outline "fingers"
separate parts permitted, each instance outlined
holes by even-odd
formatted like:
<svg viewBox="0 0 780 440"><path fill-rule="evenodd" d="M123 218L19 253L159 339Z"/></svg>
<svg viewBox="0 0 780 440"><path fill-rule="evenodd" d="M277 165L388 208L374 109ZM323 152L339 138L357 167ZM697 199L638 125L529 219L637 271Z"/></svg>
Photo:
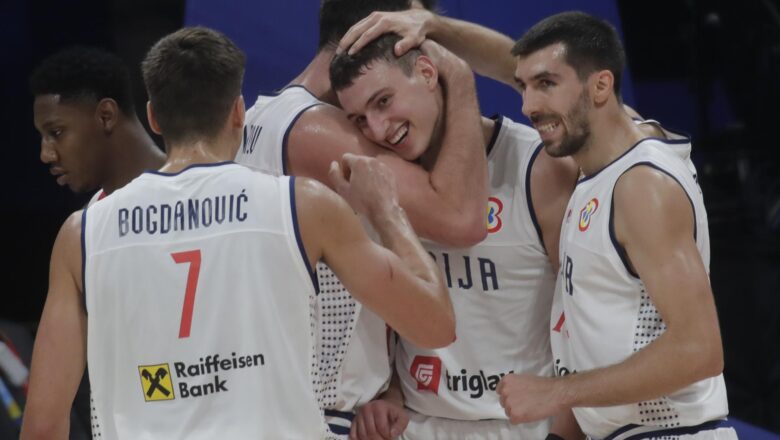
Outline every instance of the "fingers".
<svg viewBox="0 0 780 440"><path fill-rule="evenodd" d="M351 47L365 31L374 25L375 15L377 13L373 13L352 26L342 38L339 43L336 54L340 54ZM355 53L350 50L349 54Z"/></svg>
<svg viewBox="0 0 780 440"><path fill-rule="evenodd" d="M424 40L419 39L413 36L409 35L404 37L398 42L397 42L394 48L394 54L398 57L403 55L413 48L420 46Z"/></svg>
<svg viewBox="0 0 780 440"><path fill-rule="evenodd" d="M392 31L385 21L379 20L379 21L362 33L358 39L349 47L348 54L352 55L358 52L366 45L385 33Z"/></svg>
<svg viewBox="0 0 780 440"><path fill-rule="evenodd" d="M343 171L341 165L336 161L332 161L328 173L330 181L332 185L336 192L344 196L345 192L349 187L348 176L346 176L346 170Z"/></svg>
<svg viewBox="0 0 780 440"><path fill-rule="evenodd" d="M375 429L378 434L384 439L391 439L390 426L390 420L389 422L390 414L388 411L383 412L379 410L374 419Z"/></svg>
<svg viewBox="0 0 780 440"><path fill-rule="evenodd" d="M408 425L409 421L409 417L406 411L401 408L395 415L390 427L390 436L389 438L393 439L399 436L404 432Z"/></svg>

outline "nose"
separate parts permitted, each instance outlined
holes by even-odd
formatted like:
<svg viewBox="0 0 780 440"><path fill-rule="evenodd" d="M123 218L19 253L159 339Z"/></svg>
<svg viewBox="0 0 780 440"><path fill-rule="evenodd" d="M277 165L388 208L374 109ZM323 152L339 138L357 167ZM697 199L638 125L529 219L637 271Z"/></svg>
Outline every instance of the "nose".
<svg viewBox="0 0 780 440"><path fill-rule="evenodd" d="M55 162L57 159L57 154L51 143L52 142L47 142L45 138L41 140L40 160L45 164L49 164Z"/></svg>
<svg viewBox="0 0 780 440"><path fill-rule="evenodd" d="M369 134L367 136L373 141L379 143L385 141L387 134L387 126L386 119L372 112L366 113L366 120Z"/></svg>
<svg viewBox="0 0 780 440"><path fill-rule="evenodd" d="M530 88L526 89L522 96L522 108L521 110L524 115L530 119L539 112L538 103L535 98L533 91L531 91Z"/></svg>

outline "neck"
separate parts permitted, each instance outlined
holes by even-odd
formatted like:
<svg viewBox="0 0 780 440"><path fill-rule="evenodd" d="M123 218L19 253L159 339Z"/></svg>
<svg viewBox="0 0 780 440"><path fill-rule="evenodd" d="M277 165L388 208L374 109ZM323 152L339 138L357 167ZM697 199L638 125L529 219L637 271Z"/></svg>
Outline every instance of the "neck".
<svg viewBox="0 0 780 440"><path fill-rule="evenodd" d="M572 156L577 163L586 177L599 171L619 157L644 137L642 132L626 113L616 108L605 112L603 116L592 122L591 127L591 135L583 148Z"/></svg>
<svg viewBox="0 0 780 440"><path fill-rule="evenodd" d="M188 140L177 142L166 143L167 153L167 159L164 164L160 169L160 171L172 173L178 172L191 165L215 163L233 160L240 141L241 140L230 138L224 134L212 140L202 139Z"/></svg>
<svg viewBox="0 0 780 440"><path fill-rule="evenodd" d="M150 169L158 169L165 161L165 155L155 144L137 118L133 117L122 121L112 135L111 158L108 162L110 169L107 173L108 178L101 184L103 191L109 194L125 185L143 172Z"/></svg>
<svg viewBox="0 0 780 440"><path fill-rule="evenodd" d="M333 105L337 105L338 102L335 93L332 91L329 76L329 68L331 60L335 52L333 47L327 46L318 52L306 68L295 78L287 85L302 85L319 99Z"/></svg>

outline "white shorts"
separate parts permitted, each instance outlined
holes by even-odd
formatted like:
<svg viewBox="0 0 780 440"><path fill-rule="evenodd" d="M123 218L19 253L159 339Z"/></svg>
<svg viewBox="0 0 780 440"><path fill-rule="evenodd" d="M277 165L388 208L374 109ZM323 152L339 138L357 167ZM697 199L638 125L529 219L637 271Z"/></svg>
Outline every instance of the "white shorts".
<svg viewBox="0 0 780 440"><path fill-rule="evenodd" d="M516 425L511 425L508 420L495 419L489 420L468 421L426 416L407 409L410 419L409 425L399 439L406 440L444 440L448 439L459 440L531 440L544 439L549 431L550 424L548 420L528 424Z"/></svg>
<svg viewBox="0 0 780 440"><path fill-rule="evenodd" d="M607 438L611 440L643 440L647 439L660 440L738 440L737 432L724 421L717 421L715 422L707 422L707 424L718 423L718 426L703 426L704 429L694 432L687 433L683 431L695 430L699 427L685 428L673 428L665 432L661 431L652 431L645 427L637 427L634 429L626 431L618 435L613 435ZM587 440L593 440L590 436Z"/></svg>

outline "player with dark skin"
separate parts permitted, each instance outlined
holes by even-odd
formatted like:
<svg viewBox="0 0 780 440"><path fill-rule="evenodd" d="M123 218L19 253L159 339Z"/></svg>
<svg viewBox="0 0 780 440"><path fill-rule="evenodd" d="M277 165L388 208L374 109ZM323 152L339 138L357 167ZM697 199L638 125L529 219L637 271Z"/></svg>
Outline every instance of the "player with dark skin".
<svg viewBox="0 0 780 440"><path fill-rule="evenodd" d="M40 161L49 166L59 185L67 185L73 192L80 193L102 189L105 196L126 184L145 170L160 168L166 157L155 144L137 117L133 106L128 73L121 60L111 54L98 49L74 47L53 55L42 62L30 78L30 85L34 98L34 124L41 136Z"/></svg>

